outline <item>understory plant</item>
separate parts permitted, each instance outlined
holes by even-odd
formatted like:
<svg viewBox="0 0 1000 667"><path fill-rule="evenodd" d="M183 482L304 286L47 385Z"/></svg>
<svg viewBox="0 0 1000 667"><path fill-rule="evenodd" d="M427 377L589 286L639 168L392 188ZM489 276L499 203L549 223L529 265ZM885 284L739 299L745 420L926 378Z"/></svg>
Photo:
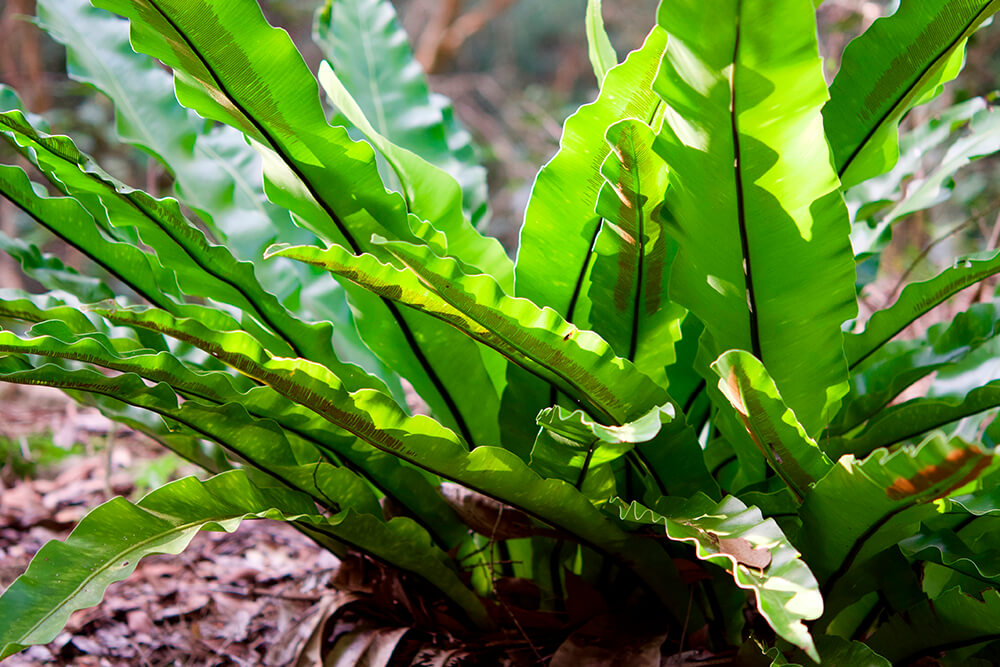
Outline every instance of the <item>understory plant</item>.
<svg viewBox="0 0 1000 667"><path fill-rule="evenodd" d="M333 554L381 573L397 602L375 615L424 636L431 651L464 648L479 663L657 665L672 655L750 665L908 665L928 656L961 665L995 664L1000 646L1000 465L996 457L1000 310L989 293L919 335L898 336L929 311L1000 272L1000 251L962 258L931 279L905 285L893 303L859 318L859 291L872 281L895 222L948 198L960 168L1000 147L997 117L987 100L973 97L900 135L899 123L911 108L933 99L961 68L967 40L1000 6L997 0L907 0L848 45L828 87L817 45L816 8L810 0L663 0L644 44L619 63L592 0L585 20L600 94L567 119L558 154L537 173L514 260L481 229L488 218L485 177L474 145L446 100L429 91L389 0L330 0L316 12L313 40L326 58L314 76L285 32L270 25L252 0L93 0L38 0L38 25L67 48L69 74L107 94L115 107L117 136L162 163L172 177L169 197L123 184L3 89L0 131L19 163L0 166L0 195L94 265L81 274L22 238L0 238L40 291L0 290L0 381L57 387L211 472L169 483L134 503L119 497L91 511L64 542L49 542L0 598L0 656L53 640L74 610L94 605L147 554L181 552L201 529L232 531L245 519L285 520ZM403 652L360 633L333 634L333 623L319 634L328 651L366 665L411 664ZM943 155L929 172L915 166L929 150Z"/></svg>

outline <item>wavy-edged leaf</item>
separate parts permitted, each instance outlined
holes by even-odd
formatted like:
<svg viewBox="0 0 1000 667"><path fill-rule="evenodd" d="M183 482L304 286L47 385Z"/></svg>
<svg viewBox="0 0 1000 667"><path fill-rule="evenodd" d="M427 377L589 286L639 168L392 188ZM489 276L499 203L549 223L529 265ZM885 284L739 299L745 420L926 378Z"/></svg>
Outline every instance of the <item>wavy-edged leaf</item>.
<svg viewBox="0 0 1000 667"><path fill-rule="evenodd" d="M591 473L595 468L613 462L634 449L636 444L649 442L659 434L663 424L671 421L675 415L675 406L670 403L654 408L638 420L621 426L607 426L594 422L581 410L570 411L560 406L545 409L539 413L536 421L541 428L532 448L530 466L545 477L552 477L576 483L591 480ZM599 500L606 502L612 496L604 495ZM677 460L678 467L684 467L681 462Z"/></svg>
<svg viewBox="0 0 1000 667"><path fill-rule="evenodd" d="M902 3L894 14L876 20L863 35L851 42L845 50L838 73L830 87L830 100L823 110L825 127L833 152L837 172L846 188L891 169L898 157L897 133L899 122L909 109L936 96L944 84L956 76L961 66L967 38L1000 7L998 0L914 0Z"/></svg>
<svg viewBox="0 0 1000 667"><path fill-rule="evenodd" d="M854 667L892 667L891 663L871 650L867 645L859 641L851 641L839 636L826 634L817 636L814 640L823 664L834 665L842 665ZM806 663L790 662L776 646L765 652L766 656L773 659L769 667L801 667L805 664L818 664L814 662ZM791 660L809 660L807 656L801 656L793 654Z"/></svg>
<svg viewBox="0 0 1000 667"><path fill-rule="evenodd" d="M930 382L925 394L928 397L951 399L966 397L973 390L992 381L998 377L998 357L1000 357L1000 337L995 336L985 340L974 339L967 353L954 362L938 369ZM981 425L985 428L991 423L991 419ZM1000 304L990 303L985 310L992 310L988 307Z"/></svg>
<svg viewBox="0 0 1000 667"><path fill-rule="evenodd" d="M883 345L856 367L852 373L852 386L840 412L828 429L833 436L847 433L869 419L877 417L904 389L924 377L936 372L951 388L960 383L949 382L949 372L960 373L967 372L966 361L980 350L1000 332L1000 308L994 303L973 304L969 310L957 314L951 321L934 324L920 339L890 342ZM962 394L994 378L988 377L984 379L978 375L965 383L968 387Z"/></svg>
<svg viewBox="0 0 1000 667"><path fill-rule="evenodd" d="M85 302L91 302L115 297L114 291L99 278L81 273L71 267L66 266L58 256L42 252L39 247L20 238L11 238L0 232L0 248L20 264L22 271L28 276L37 281L47 290L65 291Z"/></svg>
<svg viewBox="0 0 1000 667"><path fill-rule="evenodd" d="M23 370L8 370L9 364L4 364L3 381L24 384L42 384L66 390L86 391L115 398L130 405L149 410L183 425L191 432L220 444L223 448L239 457L265 476L286 486L307 493L314 501L338 512L341 505L371 510L377 506L371 491L355 477L352 489L324 489L319 486L317 468L300 464L281 430L273 424L252 419L242 405L206 406L194 401L179 402L176 393L164 384L148 388L138 376L130 373L110 378L90 369L68 370L51 364ZM23 345L11 345L11 335L1 331L5 351L31 349L44 354L47 340L29 340ZM353 475L346 470L335 468L334 475ZM85 343L77 343L77 347L86 347Z"/></svg>
<svg viewBox="0 0 1000 667"><path fill-rule="evenodd" d="M665 386L668 378L663 368L676 362L674 345L680 337L685 310L666 299L670 262L677 247L659 220L659 207L668 184L667 166L653 150L654 131L642 121L627 119L609 126L605 136L612 150L600 168L605 181L599 193L596 210L602 219L601 228L594 245L588 296L591 302L588 326L605 338L619 354Z"/></svg>
<svg viewBox="0 0 1000 667"><path fill-rule="evenodd" d="M372 235L415 240L402 197L386 190L380 179L370 144L351 141L345 128L329 126L318 95L318 85L285 31L269 26L256 2L247 0L100 0L96 4L129 18L133 48L158 58L174 70L177 100L204 116L233 126L246 134L263 155L266 191L271 201L292 211L312 231L328 241L342 243L356 252L366 250L381 252L369 242ZM484 367L478 347L443 325L418 313L402 313L394 304L353 289L351 298L361 315L355 320L366 344L390 368L407 378L440 418L458 429L467 440L494 442L498 439L494 407L499 405L494 384Z"/></svg>
<svg viewBox="0 0 1000 667"><path fill-rule="evenodd" d="M893 222L917 211L924 210L947 199L953 189L956 174L976 160L1000 151L1000 115L991 104L977 111L960 126L961 132L953 131L957 138L927 172L907 183L905 194L886 215ZM965 101L957 110L963 111L967 108L976 108L977 99Z"/></svg>
<svg viewBox="0 0 1000 667"><path fill-rule="evenodd" d="M823 602L816 579L806 564L773 519L764 519L757 507L748 507L737 498L729 496L718 502L699 494L688 500L664 498L654 511L634 502L620 509L621 519L664 526L669 539L694 543L697 557L728 569L738 586L754 592L760 613L780 636L806 651L816 661L818 655L808 630L803 622L818 618L823 612Z"/></svg>
<svg viewBox="0 0 1000 667"><path fill-rule="evenodd" d="M618 58L606 31L602 14L602 0L588 0L586 12L586 30L588 45L588 54L596 78L599 85L602 83L607 72L618 64Z"/></svg>
<svg viewBox="0 0 1000 667"><path fill-rule="evenodd" d="M993 590L984 591L980 599L967 594L958 588L953 588L937 598L893 616L880 626L866 642L873 649L896 665L911 664L923 656L932 656L943 650L959 648L1000 639L1000 592Z"/></svg>
<svg viewBox="0 0 1000 667"><path fill-rule="evenodd" d="M454 259L437 257L425 247L388 241L385 245L409 267L403 270L387 265L368 255L354 256L334 245L324 250L312 247L276 248L269 252L317 264L380 294L432 314L506 356L510 360L582 402L600 420L615 426L637 420L653 407L672 402L667 392L627 361L616 356L605 341L591 331L577 329L548 308L540 308L528 300L507 296L490 276L465 274ZM690 493L699 490L712 493L714 485L704 466L695 434L681 417L667 424L659 438L638 452L661 494L669 487ZM504 444L512 448L518 446L505 437ZM686 466L676 466L676 460L685 460ZM528 451L521 454L527 460Z"/></svg>
<svg viewBox="0 0 1000 667"><path fill-rule="evenodd" d="M151 255L125 243L107 240L93 217L73 198L49 197L36 191L23 169L8 165L0 165L0 193L47 229L79 250L104 270L129 287L148 302L161 307L172 308L180 296L175 276L159 264ZM127 269L128 279L124 275Z"/></svg>
<svg viewBox="0 0 1000 667"><path fill-rule="evenodd" d="M660 105L651 87L666 41L663 31L655 26L639 49L629 54L623 63L609 70L602 83L598 98L592 103L581 107L566 120L558 153L538 172L526 209L518 247L514 294L553 309L567 320L585 327L590 307L587 278L593 247L602 224L595 210L603 179L599 169L610 151L603 135L609 126L623 118L634 117L647 123L654 120ZM508 365L508 390L502 402L501 419L504 442L529 443L535 438L533 419L538 411L557 403L557 389L512 365ZM526 448L521 453L527 459Z"/></svg>
<svg viewBox="0 0 1000 667"><path fill-rule="evenodd" d="M461 210L462 192L458 183L449 173L426 160L425 157L396 144L374 127L361 107L325 60L320 66L319 75L320 84L332 102L387 160L400 182L408 211L422 221L427 221L444 235L443 244L421 234L430 244L443 246L441 254L448 254L493 277L508 291L513 288L513 264L497 240L480 234L465 218Z"/></svg>
<svg viewBox="0 0 1000 667"><path fill-rule="evenodd" d="M892 306L875 312L868 321L864 330L857 334L845 334L844 349L850 368L855 368L877 350L917 319L961 290L1000 272L1000 251L985 258L960 258L950 267L929 280L908 284Z"/></svg>
<svg viewBox="0 0 1000 667"><path fill-rule="evenodd" d="M176 192L183 202L201 214L217 236L221 235L227 247L239 258L255 260L276 237L288 242L312 242L316 237L293 223L288 213L268 201L264 195L260 157L237 130L222 124L210 129L202 117L180 106L175 97L172 78L147 55L134 52L129 44L128 23L117 16L93 7L88 0L44 0L38 3L39 24L66 47L69 76L98 88L115 104L118 138L157 156L174 175ZM353 361L390 382L399 397L403 391L395 386L394 378L359 341L346 303L339 309L330 306L344 300L341 288L327 276L294 262L275 262L254 267L256 276L280 300L306 316L335 322L335 346L342 359ZM47 131L35 117L28 118L34 127Z"/></svg>
<svg viewBox="0 0 1000 667"><path fill-rule="evenodd" d="M669 403L663 406L657 406L635 421L619 426L607 426L594 422L581 410L569 411L559 406L546 409L539 413L536 421L543 429L580 443L587 444L598 442L611 445L628 445L647 442L653 439L659 432L663 424L670 422L676 416L674 405Z"/></svg>
<svg viewBox="0 0 1000 667"><path fill-rule="evenodd" d="M900 542L900 551L911 560L919 560L937 563L973 578L978 579L993 587L1000 585L1000 553L993 551L982 553L975 552L953 529L925 530Z"/></svg>
<svg viewBox="0 0 1000 667"><path fill-rule="evenodd" d="M113 240L99 222L75 199L49 196L38 192L20 167L0 165L0 193L48 230L74 247L149 303L183 316L198 317L208 324L221 330L240 328L240 324L222 310L186 302L179 288L176 272L165 266L153 255L132 244ZM268 334L253 318L243 318L242 325L255 334L267 340Z"/></svg>
<svg viewBox="0 0 1000 667"><path fill-rule="evenodd" d="M17 91L6 84L0 84L0 111L19 110L24 110L24 105ZM37 124L44 129L48 131L48 125L44 118L35 114L29 114L33 123Z"/></svg>
<svg viewBox="0 0 1000 667"><path fill-rule="evenodd" d="M338 444L332 434L326 435L324 443L294 428L284 431L269 420L253 418L243 404L204 405L192 399L179 403L174 393L164 382L148 388L137 374L130 372L111 378L87 369L69 371L50 365L34 368L9 363L0 357L0 379L17 383L43 384L69 391L97 394L157 413L169 423L182 425L184 431L215 442L245 464L252 466L246 470L257 483L271 484L275 482L308 495L314 502L335 512L348 509L381 517L383 511L371 491L353 471L384 473L377 481L392 483L397 491L406 483L415 487L391 498L403 503L415 521L413 530L423 531L420 542L434 541L450 549L459 545L466 533L464 527L441 497L430 503L418 475L403 475L366 451L346 452L344 445L330 447L330 441ZM71 344L77 351L55 352L69 358L87 359L87 351L92 352L89 360L126 371L137 368L148 377L174 379L188 392L192 391L190 373L165 374L157 365L170 367L169 359L163 355L127 363L104 362L109 355L94 345L100 341L87 339ZM13 345L6 335L6 349L32 349L40 353L53 353L51 341L30 340L21 346ZM345 458L353 458L352 467L333 467L317 454L317 449ZM251 410L260 403L249 396L243 399ZM314 446L304 450L292 433ZM203 382L215 389L225 381ZM298 421L292 409L285 420ZM439 580L435 585L448 584Z"/></svg>
<svg viewBox="0 0 1000 667"><path fill-rule="evenodd" d="M455 118L450 100L430 91L425 75L414 57L405 32L390 0L328 0L316 13L313 28L313 38L348 91L377 132L399 147L418 155L450 174L461 185L463 206L467 216L477 227L488 217L486 171L478 162L477 151L470 135Z"/></svg>
<svg viewBox="0 0 1000 667"><path fill-rule="evenodd" d="M570 485L557 480L543 480L515 455L500 448L484 446L469 452L454 433L426 416L409 417L384 394L364 389L350 394L327 368L302 360L273 358L245 333L212 331L195 320L174 318L163 310L117 309L99 311L111 321L147 328L196 345L235 369L267 385L288 398L315 411L336 426L351 433L375 447L427 471L517 508L541 521L563 531L636 572L659 596L678 605L686 597L666 555L655 545L624 532L604 519L590 501Z"/></svg>
<svg viewBox="0 0 1000 667"><path fill-rule="evenodd" d="M429 482L414 470L406 468L395 458L361 443L353 436L331 428L328 422L311 411L288 400L267 387L248 385L245 378L224 372L194 371L169 354L132 349L130 340L107 338L99 334L75 336L59 321L49 321L33 327L28 337L18 337L0 330L0 352L25 353L87 362L122 373L133 373L155 383L165 383L186 399L178 414L176 402L167 397L153 403L136 403L132 394L142 388L138 383L121 400L156 412L167 418L195 424L187 429L206 437L204 427L211 419L184 418L183 410L193 411L194 401L208 405L238 404L250 418L274 421L283 430L277 433L265 433L255 441L270 443L264 450L246 449L254 440L251 433L261 433L261 427L255 426L245 434L232 425L221 436L217 431L213 438L249 461L256 461L261 467L294 466L297 460L275 455L293 452L284 438L296 438L311 449L312 455L298 464L315 463L317 450L366 479L383 494L396 502L421 523L443 545L453 548L465 537L465 529ZM313 482L308 479L316 470L293 471L299 488L308 488ZM60 308L58 313L73 312L68 308Z"/></svg>
<svg viewBox="0 0 1000 667"><path fill-rule="evenodd" d="M639 418L652 406L665 404L666 393L628 362L616 356L606 342L592 332L578 329L564 320L552 309L540 308L528 300L507 296L491 276L465 274L455 259L438 257L426 251L426 246L387 242L386 246L406 264L407 268L400 270L369 255L356 256L335 245L322 249L310 246L271 248L267 256L283 256L319 266L355 282L381 295L438 317L559 387L568 394L586 402L604 418L620 424Z"/></svg>
<svg viewBox="0 0 1000 667"><path fill-rule="evenodd" d="M985 98L977 97L949 106L899 137L900 156L894 167L886 173L863 182L845 191L845 198L852 215L852 248L869 248L869 254L856 252L856 258L859 263L858 288L876 279L880 253L889 243L889 234L875 233L881 219L906 196L906 183L922 176L961 134L962 129L975 114L989 106Z"/></svg>
<svg viewBox="0 0 1000 667"><path fill-rule="evenodd" d="M943 497L984 473L994 462L993 452L956 438L935 434L917 446L904 446L892 452L882 449L861 460L849 455L844 457L808 493L799 511L802 527L797 543L815 573L822 582L825 595L849 578L851 571L882 550L912 534L912 524L922 517L906 510L922 506L925 512L934 513L928 504L934 499Z"/></svg>
<svg viewBox="0 0 1000 667"><path fill-rule="evenodd" d="M289 215L264 199L259 157L239 133L225 126L207 130L205 120L179 105L174 95L172 77L147 56L135 53L129 44L128 23L113 15L92 6L88 0L40 0L37 4L39 26L67 47L67 69L70 77L93 86L107 95L115 105L117 135L122 141L135 145L158 157L174 176L178 193L188 205L208 216L206 221L224 234L238 256L245 259L256 257L281 229L281 238L294 230Z"/></svg>
<svg viewBox="0 0 1000 667"><path fill-rule="evenodd" d="M318 86L286 32L268 25L257 3L246 0L225 3L218 0L102 0L97 4L130 19L132 47L157 58L174 69L176 94L181 103L207 117L236 127L259 145L265 156L265 172L271 183L268 194L298 214L326 239L335 239L353 247L364 246L372 233L411 239L402 198L386 191L378 176L371 146L350 140L344 128L329 126L318 98Z"/></svg>
<svg viewBox="0 0 1000 667"><path fill-rule="evenodd" d="M189 431L173 420L165 419L153 412L147 411L106 396L71 390L65 390L66 394L78 402L95 407L108 417L146 435L174 453L213 474L233 468L226 459L222 449ZM33 366L22 356L7 355L0 357L0 371L5 373L34 370Z"/></svg>
<svg viewBox="0 0 1000 667"><path fill-rule="evenodd" d="M852 245L856 255L864 257L880 251L890 237L889 232L893 224L918 211L925 210L948 199L956 173L977 159L997 152L1000 148L1000 113L990 106L977 112L970 118L966 134L955 141L929 171L907 183L904 196L897 201L874 226L856 224L852 234Z"/></svg>
<svg viewBox="0 0 1000 667"><path fill-rule="evenodd" d="M723 354L712 365L712 369L719 377L718 388L737 412L752 440L771 466L786 483L794 494L801 500L810 486L825 475L833 465L814 440L805 431L793 412L785 403L763 364L750 353L742 350L732 350Z"/></svg>
<svg viewBox="0 0 1000 667"><path fill-rule="evenodd" d="M664 224L679 246L670 277L670 298L691 310L705 326L711 359L730 349L749 350L765 364L786 402L810 436L818 432L847 390L847 370L843 358L841 324L856 314L853 255L849 241L849 221L823 130L821 108L828 96L817 49L814 8L796 0L725 0L710 12L697 0L662 3L657 19L670 38L654 88L669 108L655 146L672 171L662 213Z"/></svg>
<svg viewBox="0 0 1000 667"><path fill-rule="evenodd" d="M82 311L85 306L73 295L57 291L51 291L41 294L31 294L21 290L0 287L0 317L23 322L35 324L49 320L56 320L64 327L75 334L88 334L96 332L110 333L111 329L107 322L95 314ZM128 329L121 329L114 334L129 337L119 339L119 349L126 350L144 348L157 351L166 350L167 346L162 336L144 330ZM202 366L207 370L216 370L222 367L207 358ZM182 356L184 352L177 350L178 357Z"/></svg>
<svg viewBox="0 0 1000 667"><path fill-rule="evenodd" d="M369 515L359 515L348 509L330 518L318 515L306 496L279 489L271 489L251 483L242 471L229 471L203 482L191 477L173 482L151 493L134 505L121 497L112 500L89 513L65 542L51 541L42 548L30 564L28 570L0 596L0 614L13 623L0 634L3 658L29 645L52 641L73 611L98 603L108 585L130 576L142 557L156 553L180 553L201 529L221 529L231 532L246 518L266 518L302 522L322 533L339 534L362 549L371 550L398 567L416 572L451 596L480 625L489 625L484 609L474 594L462 585L442 552L435 554L424 536L423 544L412 523L398 519L386 524Z"/></svg>
<svg viewBox="0 0 1000 667"><path fill-rule="evenodd" d="M49 135L37 132L18 111L0 114L0 134L6 137L65 194L82 203L87 210L111 232L121 228L134 228L147 247L151 248L162 264L169 267L177 277L179 287L187 293L232 305L249 313L266 327L267 339L280 350L330 365L345 380L359 387L379 388L379 383L366 374L342 364L335 356L332 347L332 326L328 323L306 323L288 311L257 281L252 263L238 261L226 247L211 243L197 227L185 218L175 199L156 199L141 191L130 188L104 172L67 137Z"/></svg>
<svg viewBox="0 0 1000 667"><path fill-rule="evenodd" d="M532 190L521 231L515 274L515 294L552 309L571 322L590 309L585 306L585 275L591 259L591 250L600 227L600 218L594 213L603 181L601 166L611 151L604 137L607 127L624 118L635 118L651 124L661 103L651 89L666 42L666 36L660 28L653 28L640 49L631 53L623 63L609 70L596 101L583 106L567 119L558 152L539 172Z"/></svg>
<svg viewBox="0 0 1000 667"><path fill-rule="evenodd" d="M889 407L870 420L860 433L830 440L828 450L832 455L847 453L864 456L876 449L908 440L966 417L1000 406L1000 380L996 380L975 388L967 394L959 396L917 398Z"/></svg>

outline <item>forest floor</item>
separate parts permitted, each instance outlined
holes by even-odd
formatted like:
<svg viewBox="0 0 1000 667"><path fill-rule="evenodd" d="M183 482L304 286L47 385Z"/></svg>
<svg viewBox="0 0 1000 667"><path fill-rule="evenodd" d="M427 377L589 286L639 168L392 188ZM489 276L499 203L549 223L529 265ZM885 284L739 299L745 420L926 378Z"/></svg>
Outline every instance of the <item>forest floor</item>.
<svg viewBox="0 0 1000 667"><path fill-rule="evenodd" d="M289 526L275 521L246 521L235 533L202 532L180 556L152 556L141 561L134 575L110 587L99 606L75 612L62 632L48 645L33 647L4 661L5 667L34 665L129 666L189 665L293 665L319 621L327 614L338 560ZM196 471L140 435L117 428L95 411L78 407L54 390L8 385L0 388L0 590L5 590L47 540L64 539L88 510L118 494L135 501L149 488Z"/></svg>

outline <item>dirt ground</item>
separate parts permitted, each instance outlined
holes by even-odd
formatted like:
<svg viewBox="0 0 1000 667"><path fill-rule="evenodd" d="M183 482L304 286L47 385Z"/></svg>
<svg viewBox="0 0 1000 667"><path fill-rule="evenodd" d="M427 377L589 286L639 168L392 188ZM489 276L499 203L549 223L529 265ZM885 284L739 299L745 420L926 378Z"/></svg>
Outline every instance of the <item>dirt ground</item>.
<svg viewBox="0 0 1000 667"><path fill-rule="evenodd" d="M180 556L153 556L143 560L132 577L110 587L101 605L74 613L64 631L50 644L29 649L8 659L3 665L157 666L162 665L292 665L334 593L329 586L338 561L285 523L267 521L247 521L234 533L202 532ZM78 408L60 393L41 388L0 386L0 445L4 445L0 471L0 590L5 589L26 567L32 555L48 540L65 538L78 520L91 508L108 499L108 492L137 500L147 485L198 472L162 455L163 449L134 433L116 429L110 439L111 423L94 410ZM60 450L75 452L61 458Z"/></svg>

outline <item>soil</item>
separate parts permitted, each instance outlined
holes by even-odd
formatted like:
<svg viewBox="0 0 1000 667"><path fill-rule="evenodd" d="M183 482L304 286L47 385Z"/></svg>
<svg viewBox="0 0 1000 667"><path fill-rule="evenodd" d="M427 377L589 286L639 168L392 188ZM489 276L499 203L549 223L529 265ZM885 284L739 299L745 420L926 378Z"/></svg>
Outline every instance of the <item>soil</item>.
<svg viewBox="0 0 1000 667"><path fill-rule="evenodd" d="M4 662L11 667L34 665L133 666L293 665L319 621L328 614L334 591L329 587L339 562L287 524L270 521L247 521L234 533L202 532L180 556L152 556L142 560L133 576L109 588L100 606L75 612L64 630L48 645L32 647ZM96 411L77 407L60 393L41 388L0 386L0 440L5 458L0 472L0 590L5 589L26 567L33 554L49 539L64 539L89 509L108 499L108 492L135 500L145 491L136 485L156 475L165 480L199 472L162 457L164 450L136 433L116 429ZM40 463L61 451L80 450L52 464Z"/></svg>

